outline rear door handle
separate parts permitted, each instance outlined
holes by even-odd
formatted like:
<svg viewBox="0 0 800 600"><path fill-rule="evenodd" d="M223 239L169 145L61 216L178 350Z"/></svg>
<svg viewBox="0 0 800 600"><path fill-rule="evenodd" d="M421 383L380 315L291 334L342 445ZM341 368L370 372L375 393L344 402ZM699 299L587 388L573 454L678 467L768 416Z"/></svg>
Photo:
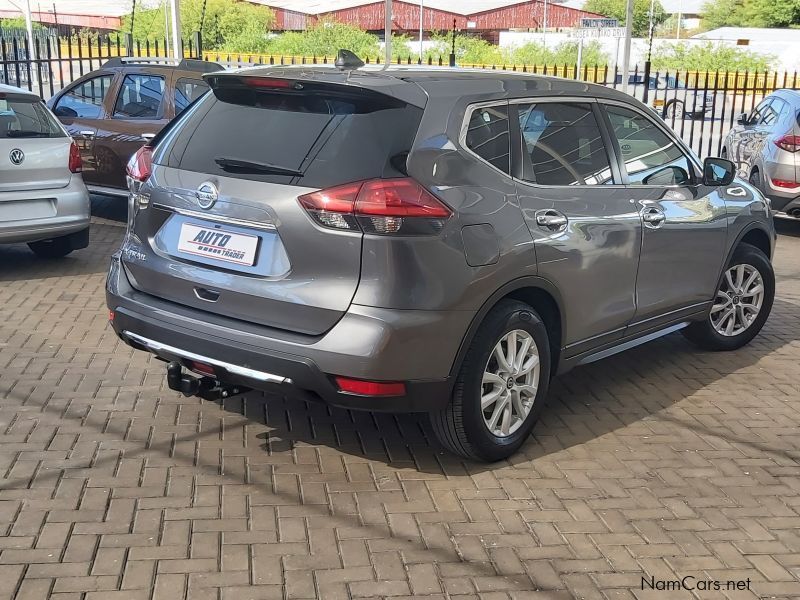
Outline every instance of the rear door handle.
<svg viewBox="0 0 800 600"><path fill-rule="evenodd" d="M141 138L149 142L157 135L154 133L141 133Z"/></svg>
<svg viewBox="0 0 800 600"><path fill-rule="evenodd" d="M545 209L537 212L535 217L537 225L555 231L560 231L566 228L568 221L567 217L558 211L551 209Z"/></svg>
<svg viewBox="0 0 800 600"><path fill-rule="evenodd" d="M641 217L646 227L653 228L658 228L666 221L666 216L662 209L652 206L647 206L641 210Z"/></svg>
<svg viewBox="0 0 800 600"><path fill-rule="evenodd" d="M92 138L95 136L95 132L90 130L84 130L78 132L79 135L85 138Z"/></svg>

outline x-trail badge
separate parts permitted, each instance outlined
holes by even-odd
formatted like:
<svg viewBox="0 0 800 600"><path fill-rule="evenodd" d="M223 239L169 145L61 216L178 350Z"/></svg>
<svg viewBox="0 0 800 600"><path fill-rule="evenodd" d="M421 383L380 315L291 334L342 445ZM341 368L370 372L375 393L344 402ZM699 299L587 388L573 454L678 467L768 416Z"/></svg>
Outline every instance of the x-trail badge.
<svg viewBox="0 0 800 600"><path fill-rule="evenodd" d="M197 200L200 207L204 209L210 209L216 202L219 196L218 190L215 184L209 181L207 181L200 185L196 193Z"/></svg>
<svg viewBox="0 0 800 600"><path fill-rule="evenodd" d="M9 158L12 164L17 165L21 165L25 158L25 156L22 150L18 148L10 150Z"/></svg>

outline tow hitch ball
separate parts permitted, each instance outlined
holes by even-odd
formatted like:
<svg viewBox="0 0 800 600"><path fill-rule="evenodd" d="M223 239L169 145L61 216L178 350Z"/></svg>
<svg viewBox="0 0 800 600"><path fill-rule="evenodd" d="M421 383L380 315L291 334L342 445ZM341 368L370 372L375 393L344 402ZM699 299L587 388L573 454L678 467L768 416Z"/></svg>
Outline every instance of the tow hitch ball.
<svg viewBox="0 0 800 600"><path fill-rule="evenodd" d="M214 378L206 376L196 377L187 372L184 372L182 365L176 362L170 362L167 367L167 382L170 389L180 392L186 396L200 396L207 399L215 399L224 398L248 391L247 388L239 386L232 386L226 385Z"/></svg>

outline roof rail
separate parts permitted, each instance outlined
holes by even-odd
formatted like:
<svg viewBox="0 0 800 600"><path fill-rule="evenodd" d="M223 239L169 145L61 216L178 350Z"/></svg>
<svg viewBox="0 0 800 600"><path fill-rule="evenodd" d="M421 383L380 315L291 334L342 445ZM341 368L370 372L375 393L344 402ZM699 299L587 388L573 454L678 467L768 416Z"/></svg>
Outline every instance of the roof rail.
<svg viewBox="0 0 800 600"><path fill-rule="evenodd" d="M203 73L213 72L223 69L222 65L214 62L197 59L183 59L179 60L169 57L113 57L102 65L109 68L131 65L142 65L171 66L181 69Z"/></svg>

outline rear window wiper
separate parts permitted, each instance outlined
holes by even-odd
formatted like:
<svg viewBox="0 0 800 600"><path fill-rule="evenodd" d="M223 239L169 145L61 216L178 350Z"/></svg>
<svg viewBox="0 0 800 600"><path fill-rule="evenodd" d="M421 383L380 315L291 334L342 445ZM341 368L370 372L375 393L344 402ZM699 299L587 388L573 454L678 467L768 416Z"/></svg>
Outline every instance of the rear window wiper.
<svg viewBox="0 0 800 600"><path fill-rule="evenodd" d="M298 170L264 162L260 162L226 157L217 157L214 162L225 170L230 170L250 172L275 174L275 175L298 176L303 176L302 172Z"/></svg>
<svg viewBox="0 0 800 600"><path fill-rule="evenodd" d="M49 132L45 132L34 130L8 130L6 134L8 138L40 137L50 137L52 134Z"/></svg>

